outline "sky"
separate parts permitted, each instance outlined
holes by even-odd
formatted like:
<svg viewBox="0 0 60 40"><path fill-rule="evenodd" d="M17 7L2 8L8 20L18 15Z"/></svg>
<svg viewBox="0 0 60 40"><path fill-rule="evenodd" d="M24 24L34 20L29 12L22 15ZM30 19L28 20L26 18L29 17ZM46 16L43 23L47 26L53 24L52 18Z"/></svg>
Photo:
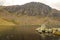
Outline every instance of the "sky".
<svg viewBox="0 0 60 40"><path fill-rule="evenodd" d="M11 5L20 5L30 2L40 2L50 6L50 7L54 8L58 10L60 10L60 0L0 0L0 5L8 6Z"/></svg>

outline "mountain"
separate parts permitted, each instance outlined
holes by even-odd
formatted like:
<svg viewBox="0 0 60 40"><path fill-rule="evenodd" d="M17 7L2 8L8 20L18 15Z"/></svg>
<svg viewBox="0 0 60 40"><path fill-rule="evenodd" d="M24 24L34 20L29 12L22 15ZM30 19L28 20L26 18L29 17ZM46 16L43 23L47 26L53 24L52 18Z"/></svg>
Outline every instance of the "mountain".
<svg viewBox="0 0 60 40"><path fill-rule="evenodd" d="M59 25L60 23L60 11L52 8L47 5L44 4L39 2L29 2L31 3L27 3L23 5L19 5L7 6L0 6L0 17L1 17L6 20L10 22L12 22L18 25L40 25L45 23L51 25Z"/></svg>
<svg viewBox="0 0 60 40"><path fill-rule="evenodd" d="M39 16L37 15L42 16L47 16L50 11L51 13L51 7L48 6L44 4L37 2L30 2L32 3L28 3L20 6L9 6L4 8L5 10L11 13L16 13L16 15L24 15L35 16Z"/></svg>
<svg viewBox="0 0 60 40"><path fill-rule="evenodd" d="M53 9L51 13L52 13L51 16L51 17L58 18L60 19L60 11L55 9Z"/></svg>

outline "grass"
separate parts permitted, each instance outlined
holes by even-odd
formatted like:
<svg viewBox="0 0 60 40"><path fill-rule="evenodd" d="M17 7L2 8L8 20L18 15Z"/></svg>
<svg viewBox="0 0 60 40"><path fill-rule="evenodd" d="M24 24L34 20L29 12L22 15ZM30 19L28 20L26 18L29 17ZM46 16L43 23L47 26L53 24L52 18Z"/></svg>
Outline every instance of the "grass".
<svg viewBox="0 0 60 40"><path fill-rule="evenodd" d="M0 25L15 25L13 22L9 22L1 18L0 19Z"/></svg>

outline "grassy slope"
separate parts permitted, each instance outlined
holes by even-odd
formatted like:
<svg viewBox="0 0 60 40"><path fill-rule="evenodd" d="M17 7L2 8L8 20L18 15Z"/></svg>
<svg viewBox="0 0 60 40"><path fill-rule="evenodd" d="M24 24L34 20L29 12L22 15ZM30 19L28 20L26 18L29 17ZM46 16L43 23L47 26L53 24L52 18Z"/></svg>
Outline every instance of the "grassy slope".
<svg viewBox="0 0 60 40"><path fill-rule="evenodd" d="M1 18L0 19L0 25L15 25L13 22L9 22Z"/></svg>
<svg viewBox="0 0 60 40"><path fill-rule="evenodd" d="M2 23L0 22L0 24L4 24L5 25L6 22L6 26L8 24L10 25L10 24L13 25L15 23L15 24L19 24L19 25L40 25L41 24L47 23L48 22L52 24L60 24L60 21L56 20L53 18L52 20L51 18L48 17L44 17L44 18L43 17L38 17L38 16L24 16L23 14L22 16L17 16L17 15L15 15L15 13L10 13L9 12L3 9L3 7L2 8L0 7L0 17L2 17L3 19L6 19L6 21L4 21ZM2 20L1 18L0 20ZM7 22L7 21L9 21ZM8 22L10 22L8 23Z"/></svg>
<svg viewBox="0 0 60 40"><path fill-rule="evenodd" d="M11 17L13 16L7 11L2 8L4 7L0 7L0 25L5 25L9 26L12 25L16 25L12 22L10 21L6 21L12 19L15 17ZM5 19L6 19L6 20L5 21Z"/></svg>
<svg viewBox="0 0 60 40"><path fill-rule="evenodd" d="M46 23L48 23L48 22L52 24L59 24L60 22L60 21L53 19L52 19L48 17L41 18L40 16L40 18L37 16L21 16L18 18L20 19L15 21L21 25L38 25Z"/></svg>

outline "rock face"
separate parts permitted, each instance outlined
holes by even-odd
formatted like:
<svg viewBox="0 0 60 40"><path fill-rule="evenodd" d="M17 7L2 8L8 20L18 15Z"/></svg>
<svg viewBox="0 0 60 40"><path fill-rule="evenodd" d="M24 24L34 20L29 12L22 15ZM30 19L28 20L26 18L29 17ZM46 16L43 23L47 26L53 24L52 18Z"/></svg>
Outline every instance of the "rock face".
<svg viewBox="0 0 60 40"><path fill-rule="evenodd" d="M32 2L30 3L29 3L19 6L20 5L6 7L4 9L10 12L11 13L16 13L18 16L19 14L23 15L36 16L36 15L43 16L47 16L51 11L51 7L48 6L42 3L36 2Z"/></svg>
<svg viewBox="0 0 60 40"><path fill-rule="evenodd" d="M14 15L14 14L19 16L23 15L34 16L46 17L47 16L55 18L59 18L60 16L60 11L59 11L55 9L53 9L47 5L44 4L39 2L31 2L23 5L19 5L9 6L4 7L3 9L9 12L9 13Z"/></svg>

